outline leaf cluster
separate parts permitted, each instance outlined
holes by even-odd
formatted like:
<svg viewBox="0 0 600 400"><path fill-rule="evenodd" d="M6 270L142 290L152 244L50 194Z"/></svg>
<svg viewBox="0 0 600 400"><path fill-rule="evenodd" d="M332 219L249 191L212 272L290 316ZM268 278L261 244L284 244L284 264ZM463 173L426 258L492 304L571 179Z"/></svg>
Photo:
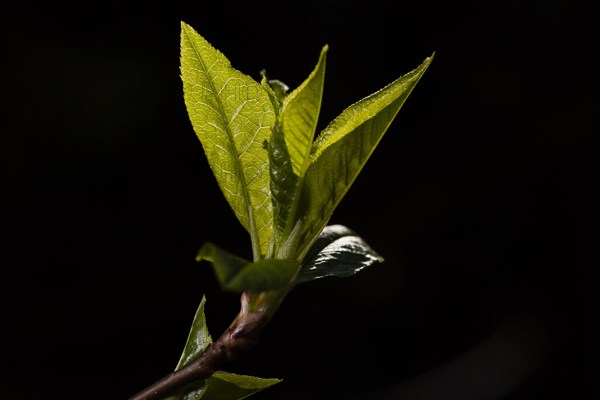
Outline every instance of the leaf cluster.
<svg viewBox="0 0 600 400"><path fill-rule="evenodd" d="M254 259L249 262L229 253L211 242L200 249L197 259L211 261L223 289L240 292L281 289L294 283L309 251L327 224L334 211L355 180L407 98L431 62L433 56L426 58L420 66L373 94L348 107L315 137L323 93L328 45L322 47L316 66L303 83L292 91L282 81L269 79L263 70L260 83L233 68L227 58L191 27L182 22L181 47L181 72L186 107L193 127L202 145L209 164L225 197L240 223L250 234Z"/></svg>
<svg viewBox="0 0 600 400"><path fill-rule="evenodd" d="M322 101L328 45L322 48L315 67L303 83L292 91L281 81L268 78L264 70L260 82L233 68L227 58L190 26L181 22L181 73L185 103L192 126L200 141L211 169L224 196L240 223L250 235L253 259L247 260L231 253L211 242L205 243L198 252L197 261L209 261L223 290L241 293L252 300L242 305L242 313L258 311L272 315L283 298L295 285L328 276L347 277L383 259L356 233L342 225L327 225L334 211L353 183L433 58L428 56L417 68L395 80L380 90L348 107L316 136L316 131ZM218 371L181 389L169 400L235 400L244 398L280 381ZM204 317L205 297L197 310L184 351L175 370L187 366L201 355L212 342Z"/></svg>

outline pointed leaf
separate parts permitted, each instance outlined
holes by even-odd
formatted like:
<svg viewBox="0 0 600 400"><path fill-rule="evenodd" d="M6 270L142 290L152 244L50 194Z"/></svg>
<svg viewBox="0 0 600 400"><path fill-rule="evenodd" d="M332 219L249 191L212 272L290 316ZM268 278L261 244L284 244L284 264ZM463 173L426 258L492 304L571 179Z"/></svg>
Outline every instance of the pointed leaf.
<svg viewBox="0 0 600 400"><path fill-rule="evenodd" d="M361 238L352 231L346 227L341 225L331 225L324 228L321 234L311 249L306 257L307 261L303 266L295 283L301 283L329 276L344 277L348 277L353 275L367 267L377 262L383 262L383 258L379 255Z"/></svg>
<svg viewBox="0 0 600 400"><path fill-rule="evenodd" d="M319 116L323 91L326 55L329 46L323 46L317 65L306 80L296 89L284 98L277 125L272 134L269 151L271 178L271 187L274 216L274 227L273 244L270 249L276 258L289 259L296 249L295 236L291 238L291 232L296 224L296 210L301 199L300 189L302 176L305 171Z"/></svg>
<svg viewBox="0 0 600 400"><path fill-rule="evenodd" d="M326 58L328 47L326 44L322 49L320 55L317 65L306 80L297 88L284 98L282 110L279 119L283 131L295 174L299 176L302 176L307 164L306 162L312 145L320 111L323 92Z"/></svg>
<svg viewBox="0 0 600 400"><path fill-rule="evenodd" d="M206 391L202 397L202 400L240 400L280 382L282 380L273 378L268 379L230 373L222 371L217 371L211 377L207 379L207 387Z"/></svg>
<svg viewBox="0 0 600 400"><path fill-rule="evenodd" d="M185 102L192 125L202 145L210 166L224 195L241 223L250 232L255 260L265 253L272 233L272 215L269 185L268 155L262 143L269 139L276 117L269 95L261 85L248 76L231 67L229 60L220 52L213 47L190 26L182 22L181 39L181 73L183 84Z"/></svg>
<svg viewBox="0 0 600 400"><path fill-rule="evenodd" d="M186 366L194 360L204 352L209 344L213 342L208 330L204 310L207 297L203 296L195 315L193 321L184 350L174 371L176 371ZM207 380L200 380L187 385L178 391L175 395L170 396L165 400L200 400L207 387Z"/></svg>
<svg viewBox="0 0 600 400"><path fill-rule="evenodd" d="M250 262L242 258L232 254L211 243L206 243L200 250L196 259L198 261L206 260L211 262L218 280L223 290L231 291L240 293L247 290L254 291L262 291L279 289L291 283L299 268L298 262L294 261L270 259L265 259L254 262Z"/></svg>
<svg viewBox="0 0 600 400"><path fill-rule="evenodd" d="M183 352L175 369L176 371L187 365L203 353L208 345L213 342L208 330L204 311L206 300L205 296L203 296L194 318Z"/></svg>
<svg viewBox="0 0 600 400"><path fill-rule="evenodd" d="M308 216L301 235L302 243L309 246L328 221L335 209L354 181L392 122L405 101L424 73L432 60L433 54L414 70L396 80L384 88L349 107L324 129L313 145L310 157L310 163L304 178L302 190L307 197L303 212Z"/></svg>
<svg viewBox="0 0 600 400"><path fill-rule="evenodd" d="M217 279L222 286L226 286L232 278L251 262L226 251L212 243L208 242L203 245L196 256L196 261L200 262L200 261L205 260L211 262L216 275Z"/></svg>

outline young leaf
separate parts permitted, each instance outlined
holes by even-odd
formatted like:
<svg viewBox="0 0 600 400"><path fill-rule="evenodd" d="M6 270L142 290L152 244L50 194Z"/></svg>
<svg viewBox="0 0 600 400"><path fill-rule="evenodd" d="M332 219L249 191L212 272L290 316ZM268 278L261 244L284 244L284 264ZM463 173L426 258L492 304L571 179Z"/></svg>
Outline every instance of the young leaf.
<svg viewBox="0 0 600 400"><path fill-rule="evenodd" d="M262 78L260 83L263 88L267 93L271 101L276 114L279 114L284 99L287 95L289 88L286 84L278 80L269 80L267 76L266 69L261 71Z"/></svg>
<svg viewBox="0 0 600 400"><path fill-rule="evenodd" d="M165 400L201 400L208 387L206 378L200 380L187 385L181 389L177 391L177 393L166 398Z"/></svg>
<svg viewBox="0 0 600 400"><path fill-rule="evenodd" d="M217 371L212 376L201 382L190 385L183 389L179 395L168 399L169 400L239 400L244 399L258 392L281 382L281 379L271 378L262 378L251 376L235 374L223 371Z"/></svg>
<svg viewBox="0 0 600 400"><path fill-rule="evenodd" d="M281 379L269 378L270 379L235 374L222 371L217 371L211 377L207 379L208 383L206 391L201 398L204 400L238 400L246 398L255 393L281 382Z"/></svg>
<svg viewBox="0 0 600 400"><path fill-rule="evenodd" d="M434 55L425 59L420 66L373 94L347 108L326 127L316 140L311 150L309 166L304 177L302 190L308 198L303 211L307 217L301 236L302 244L310 245L330 218L333 212L354 181L409 95L431 62Z"/></svg>
<svg viewBox="0 0 600 400"><path fill-rule="evenodd" d="M213 341L208 330L204 311L206 300L205 296L203 296L194 318L183 352L175 369L176 371L187 365L205 351L206 347Z"/></svg>
<svg viewBox="0 0 600 400"><path fill-rule="evenodd" d="M207 327L204 309L205 309L206 298L204 295L194 317L190 331L180 359L175 369L176 372L189 364L204 352L209 344L213 342ZM174 395L170 396L165 400L200 400L207 388L207 381L203 379L185 386Z"/></svg>
<svg viewBox="0 0 600 400"><path fill-rule="evenodd" d="M352 231L346 227L341 225L331 225L325 227L306 257L307 262L303 265L295 283L301 283L329 276L344 277L348 277L353 275L376 262L383 262L383 258L379 255L361 238Z"/></svg>
<svg viewBox="0 0 600 400"><path fill-rule="evenodd" d="M306 80L299 87L283 98L277 125L272 134L269 149L271 183L274 217L274 227L273 244L270 250L275 253L276 258L285 258L289 257L288 250L295 250L286 246L294 244L282 243L294 226L297 206L300 199L299 186L306 167L318 120L320 110L323 91L326 57L328 46L323 46L317 65ZM284 250L279 248L283 244Z"/></svg>
<svg viewBox="0 0 600 400"><path fill-rule="evenodd" d="M274 222L273 246L270 251L276 251L275 247L280 244L286 228L290 214L291 209L298 186L299 178L293 171L292 163L284 137L284 133L278 125L273 131L269 145L270 174L271 180L270 184L272 195Z"/></svg>
<svg viewBox="0 0 600 400"><path fill-rule="evenodd" d="M208 242L201 247L196 257L196 261L200 262L200 261L205 260L211 262L218 281L222 286L226 286L228 282L246 266L251 262L222 249L218 246L210 242Z"/></svg>
<svg viewBox="0 0 600 400"><path fill-rule="evenodd" d="M207 243L202 246L195 260L199 261L206 260L211 262L218 280L223 290L231 291L240 293L246 291L263 291L279 289L291 283L299 268L298 262L285 260L267 259L251 262L230 253L211 243Z"/></svg>
<svg viewBox="0 0 600 400"><path fill-rule="evenodd" d="M226 290L237 292L252 291L256 292L274 290L280 289L291 283L299 268L299 263L295 261L290 260L264 259L249 264L245 267L224 286Z"/></svg>
<svg viewBox="0 0 600 400"><path fill-rule="evenodd" d="M181 75L183 83L185 104L193 127L202 145L210 166L224 195L240 222L250 232L255 260L266 252L272 232L272 214L269 184L268 154L263 147L263 142L269 139L276 117L269 95L261 85L250 77L231 67L229 60L220 52L213 47L190 26L182 22L181 27Z"/></svg>
<svg viewBox="0 0 600 400"><path fill-rule="evenodd" d="M290 156L294 173L298 176L302 176L307 165L306 161L310 152L314 137L320 111L323 92L326 58L328 47L326 44L322 49L316 67L302 84L285 97L279 119L280 124L285 136L286 143Z"/></svg>
<svg viewBox="0 0 600 400"><path fill-rule="evenodd" d="M166 400L240 400L282 381L278 379L268 379L230 373L222 371L217 371L210 377L192 383L179 390L177 394L171 396ZM204 309L206 301L205 295L203 297L194 318L184 350L176 367L176 371L188 365L205 351L212 340L207 327Z"/></svg>

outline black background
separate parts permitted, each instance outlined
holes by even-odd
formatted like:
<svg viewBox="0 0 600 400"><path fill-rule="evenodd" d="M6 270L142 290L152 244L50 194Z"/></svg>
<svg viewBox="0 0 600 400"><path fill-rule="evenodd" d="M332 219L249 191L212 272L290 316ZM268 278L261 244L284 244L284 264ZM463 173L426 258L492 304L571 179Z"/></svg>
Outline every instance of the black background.
<svg viewBox="0 0 600 400"><path fill-rule="evenodd" d="M14 399L125 399L174 369L198 304L205 293L209 329L216 338L237 312L238 297L220 291L208 265L194 262L195 252L208 239L235 253L249 256L249 239L221 195L186 115L179 72L179 21L187 22L230 59L234 67L259 80L260 69L296 88L312 70L323 44L330 44L320 128L349 105L412 69L435 51L436 57L331 220L353 228L387 260L349 279L325 279L300 286L290 294L255 349L228 367L229 371L284 379L280 384L252 397L258 399L509 399L589 398L599 362L592 331L597 243L593 216L598 123L598 21L592 10L569 0L486 2L346 2L329 0L272 4L263 2L142 6L131 12L118 4L104 3L103 8L75 4L62 10L36 7L2 17L3 86L1 219L7 237L3 260L4 358L2 397Z"/></svg>

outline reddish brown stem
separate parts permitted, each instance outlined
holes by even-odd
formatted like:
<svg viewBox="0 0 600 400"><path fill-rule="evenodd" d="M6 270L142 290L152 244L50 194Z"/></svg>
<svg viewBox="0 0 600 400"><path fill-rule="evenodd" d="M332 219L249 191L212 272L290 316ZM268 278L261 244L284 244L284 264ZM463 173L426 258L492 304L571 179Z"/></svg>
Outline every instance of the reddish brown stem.
<svg viewBox="0 0 600 400"><path fill-rule="evenodd" d="M128 399L131 400L161 400L189 384L199 380L208 378L223 365L235 359L256 345L261 332L268 322L269 318L266 313L259 311L246 312L242 310L226 331L220 336L218 340L208 346L204 352L195 360L186 366L164 377Z"/></svg>

